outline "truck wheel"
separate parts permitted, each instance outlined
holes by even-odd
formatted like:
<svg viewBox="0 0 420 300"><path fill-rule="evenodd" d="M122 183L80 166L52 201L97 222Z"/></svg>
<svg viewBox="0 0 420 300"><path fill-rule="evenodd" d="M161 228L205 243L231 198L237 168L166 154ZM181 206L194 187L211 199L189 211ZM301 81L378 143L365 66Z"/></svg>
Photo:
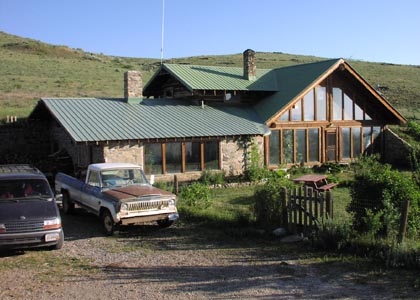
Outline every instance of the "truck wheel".
<svg viewBox="0 0 420 300"><path fill-rule="evenodd" d="M70 214L74 212L75 205L71 200L69 195L68 192L64 192L63 195L63 212L66 214Z"/></svg>
<svg viewBox="0 0 420 300"><path fill-rule="evenodd" d="M101 214L101 219L104 230L106 235L110 236L113 235L117 228L117 225L116 225L110 212L106 208Z"/></svg>
<svg viewBox="0 0 420 300"><path fill-rule="evenodd" d="M157 221L158 225L162 228L166 228L171 226L171 225L175 222L168 219L162 219L164 220L159 220Z"/></svg>

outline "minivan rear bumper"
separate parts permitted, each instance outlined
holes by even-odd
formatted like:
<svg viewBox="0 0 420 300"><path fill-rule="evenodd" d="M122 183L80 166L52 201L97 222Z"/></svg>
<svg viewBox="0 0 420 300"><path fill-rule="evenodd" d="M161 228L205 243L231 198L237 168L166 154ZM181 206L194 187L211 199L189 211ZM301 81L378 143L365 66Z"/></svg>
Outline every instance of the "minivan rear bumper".
<svg viewBox="0 0 420 300"><path fill-rule="evenodd" d="M19 249L23 248L46 247L53 246L59 243L63 236L63 232L62 228L52 230L29 233L0 233L0 249Z"/></svg>

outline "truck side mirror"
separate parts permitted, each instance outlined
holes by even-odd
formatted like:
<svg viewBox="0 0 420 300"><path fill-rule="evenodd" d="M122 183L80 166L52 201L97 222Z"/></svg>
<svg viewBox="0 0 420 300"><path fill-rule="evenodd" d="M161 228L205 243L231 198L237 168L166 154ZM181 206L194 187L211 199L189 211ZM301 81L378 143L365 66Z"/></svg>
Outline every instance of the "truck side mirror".
<svg viewBox="0 0 420 300"><path fill-rule="evenodd" d="M155 177L156 176L152 175L151 174L150 179L149 181L151 185L153 185L155 181Z"/></svg>

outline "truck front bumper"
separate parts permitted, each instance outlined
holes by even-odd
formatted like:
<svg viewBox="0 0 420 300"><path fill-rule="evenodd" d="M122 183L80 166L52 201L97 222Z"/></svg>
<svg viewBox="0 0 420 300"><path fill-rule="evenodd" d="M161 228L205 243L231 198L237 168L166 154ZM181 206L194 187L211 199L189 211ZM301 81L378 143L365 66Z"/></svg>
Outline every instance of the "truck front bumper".
<svg viewBox="0 0 420 300"><path fill-rule="evenodd" d="M165 213L163 214L147 215L143 216L125 217L120 219L121 226L122 225L126 225L133 224L144 223L162 220L168 219L170 221L175 221L179 219L179 214L177 213Z"/></svg>

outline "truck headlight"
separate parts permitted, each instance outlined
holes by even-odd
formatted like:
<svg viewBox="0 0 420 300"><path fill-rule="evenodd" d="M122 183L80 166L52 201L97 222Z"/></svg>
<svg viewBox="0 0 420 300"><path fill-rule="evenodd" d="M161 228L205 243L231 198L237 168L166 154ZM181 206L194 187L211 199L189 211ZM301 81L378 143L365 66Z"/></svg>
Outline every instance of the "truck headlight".
<svg viewBox="0 0 420 300"><path fill-rule="evenodd" d="M172 199L168 201L168 205L171 206L175 206L175 202L176 203L174 199Z"/></svg>
<svg viewBox="0 0 420 300"><path fill-rule="evenodd" d="M122 205L121 203L120 211L128 211L128 204L127 203L123 203Z"/></svg>
<svg viewBox="0 0 420 300"><path fill-rule="evenodd" d="M6 232L6 228L5 224L0 224L0 233L2 233Z"/></svg>

